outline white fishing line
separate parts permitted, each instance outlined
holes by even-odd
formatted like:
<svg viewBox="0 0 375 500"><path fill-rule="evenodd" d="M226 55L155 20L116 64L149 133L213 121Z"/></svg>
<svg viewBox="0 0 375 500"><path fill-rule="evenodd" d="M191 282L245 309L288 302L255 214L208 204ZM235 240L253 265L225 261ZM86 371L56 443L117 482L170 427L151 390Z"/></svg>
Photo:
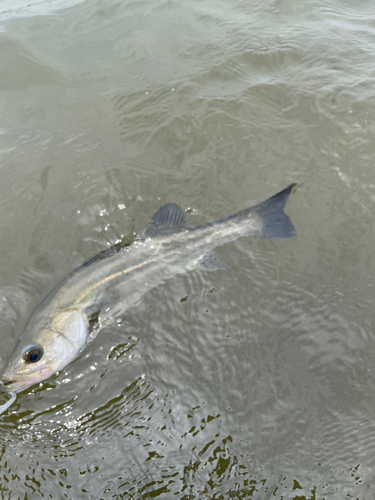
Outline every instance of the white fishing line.
<svg viewBox="0 0 375 500"><path fill-rule="evenodd" d="M0 406L0 415L13 404L16 399L17 395L16 392L9 392L10 398L5 404L1 405Z"/></svg>

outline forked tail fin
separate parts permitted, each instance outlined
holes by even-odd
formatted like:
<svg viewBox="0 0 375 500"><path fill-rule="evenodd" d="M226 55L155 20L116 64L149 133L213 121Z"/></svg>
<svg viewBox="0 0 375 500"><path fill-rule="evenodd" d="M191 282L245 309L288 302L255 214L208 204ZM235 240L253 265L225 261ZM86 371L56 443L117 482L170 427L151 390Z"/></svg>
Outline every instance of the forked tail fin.
<svg viewBox="0 0 375 500"><path fill-rule="evenodd" d="M262 225L262 229L259 235L262 238L287 238L295 235L295 229L288 216L284 213L283 209L288 198L292 190L296 183L292 183L288 187L261 203L248 210L256 214L261 217Z"/></svg>

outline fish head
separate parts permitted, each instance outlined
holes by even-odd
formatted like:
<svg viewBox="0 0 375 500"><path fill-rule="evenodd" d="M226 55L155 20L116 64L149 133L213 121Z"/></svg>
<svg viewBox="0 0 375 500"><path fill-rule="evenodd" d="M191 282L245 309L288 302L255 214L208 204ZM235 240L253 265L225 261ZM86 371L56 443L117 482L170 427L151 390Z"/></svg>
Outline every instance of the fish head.
<svg viewBox="0 0 375 500"><path fill-rule="evenodd" d="M4 391L18 392L44 380L63 368L78 355L87 338L88 330L88 321L79 309L66 309L50 315L45 321L37 321L29 325L12 355L6 368L1 377L1 383Z"/></svg>

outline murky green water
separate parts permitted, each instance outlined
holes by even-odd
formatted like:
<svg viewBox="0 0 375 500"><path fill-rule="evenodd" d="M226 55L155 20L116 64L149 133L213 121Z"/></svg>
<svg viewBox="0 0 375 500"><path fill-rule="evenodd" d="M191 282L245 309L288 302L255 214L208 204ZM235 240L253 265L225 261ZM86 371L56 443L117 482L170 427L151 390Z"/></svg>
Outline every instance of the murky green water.
<svg viewBox="0 0 375 500"><path fill-rule="evenodd" d="M3 498L132 499L160 498L197 499L373 499L375 494L375 335L374 331L375 97L375 5L371 2L269 0L243 1L88 0L57 11L58 2L23 2L2 3L0 27L0 367L4 366L28 319L42 298L70 271L101 250L141 232L157 207L171 200L190 212L191 225L223 217L261 200L293 182L300 183L286 207L299 235L293 240L257 241L243 238L218 250L228 270L184 274L153 290L86 347L81 357L52 379L19 395L16 402L0 419L0 490Z"/></svg>

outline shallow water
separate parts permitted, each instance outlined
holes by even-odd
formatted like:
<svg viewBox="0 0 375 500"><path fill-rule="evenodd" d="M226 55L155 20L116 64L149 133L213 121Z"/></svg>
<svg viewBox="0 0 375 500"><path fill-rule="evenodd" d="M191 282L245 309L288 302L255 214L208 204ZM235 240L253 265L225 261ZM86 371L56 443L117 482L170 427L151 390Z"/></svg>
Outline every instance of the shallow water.
<svg viewBox="0 0 375 500"><path fill-rule="evenodd" d="M196 271L175 278L151 291L85 348L80 358L46 382L20 394L15 404L0 418L0 489L3 498L138 499L150 498L215 499L243 498L312 499L375 498L375 434L374 233L375 187L373 172L375 117L375 11L370 2L320 1L154 1L24 2L20 0L0 7L0 225L1 237L0 284L0 367L4 366L31 313L46 294L73 269L106 247L139 234L160 204L173 201L189 212L191 225L224 217L263 199L295 181L300 184L285 208L297 230L296 239L271 241L238 240L217 250L228 269L215 272Z"/></svg>

